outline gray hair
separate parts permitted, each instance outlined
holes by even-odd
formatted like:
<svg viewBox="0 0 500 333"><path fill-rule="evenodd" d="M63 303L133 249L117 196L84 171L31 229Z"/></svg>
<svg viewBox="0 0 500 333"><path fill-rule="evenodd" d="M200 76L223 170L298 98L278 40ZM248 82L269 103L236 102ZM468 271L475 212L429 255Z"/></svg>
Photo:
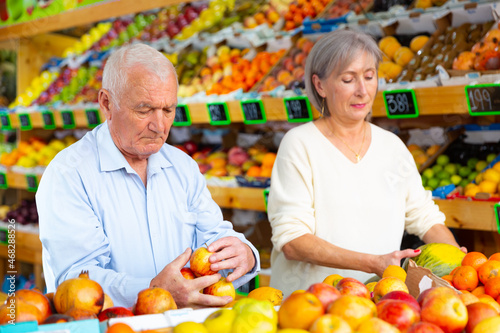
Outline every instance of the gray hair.
<svg viewBox="0 0 500 333"><path fill-rule="evenodd" d="M126 45L113 52L107 61L103 71L102 88L108 90L111 98L111 102L115 105L119 105L119 100L128 80L128 70L138 66L144 68L146 72L156 75L162 82L166 82L168 75L174 73L178 87L177 75L176 71L172 63L161 53L155 49L145 44L138 43Z"/></svg>
<svg viewBox="0 0 500 333"><path fill-rule="evenodd" d="M347 30L335 30L321 37L315 44L307 58L305 68L305 83L306 93L310 101L318 111L322 109L323 98L317 92L312 80L314 73L322 80L326 79L334 71L341 72L350 65L353 60L361 52L365 52L372 56L375 60L377 70L379 62L382 60L382 54L375 41L372 37L366 34L359 32ZM330 111L325 103L324 110L324 116L330 116Z"/></svg>

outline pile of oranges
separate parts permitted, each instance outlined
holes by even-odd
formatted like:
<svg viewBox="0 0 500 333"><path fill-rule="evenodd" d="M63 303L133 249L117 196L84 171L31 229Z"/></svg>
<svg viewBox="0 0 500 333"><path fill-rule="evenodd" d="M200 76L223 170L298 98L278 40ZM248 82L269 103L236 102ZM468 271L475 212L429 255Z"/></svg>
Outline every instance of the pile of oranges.
<svg viewBox="0 0 500 333"><path fill-rule="evenodd" d="M448 275L443 276L443 279L447 281L454 287L462 292L462 298L465 304L476 302L479 300L487 303L494 307L500 313L500 253L495 253L488 258L483 253L477 252L469 252L463 259L461 265L457 267Z"/></svg>
<svg viewBox="0 0 500 333"><path fill-rule="evenodd" d="M302 25L303 21L306 17L313 19L317 17L321 13L322 13L325 7L331 0L298 0L289 6L289 11L284 15L285 21L285 30L292 30Z"/></svg>

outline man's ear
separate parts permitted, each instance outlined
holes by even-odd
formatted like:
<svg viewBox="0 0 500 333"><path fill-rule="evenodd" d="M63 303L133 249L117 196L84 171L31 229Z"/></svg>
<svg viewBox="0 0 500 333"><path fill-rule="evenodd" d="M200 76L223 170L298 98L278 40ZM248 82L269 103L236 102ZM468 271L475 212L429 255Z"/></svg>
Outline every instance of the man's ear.
<svg viewBox="0 0 500 333"><path fill-rule="evenodd" d="M312 78L312 82L317 92L321 97L325 98L326 96L326 94L323 87L323 84L317 74L313 74Z"/></svg>
<svg viewBox="0 0 500 333"><path fill-rule="evenodd" d="M101 88L98 93L98 103L99 101L100 108L104 115L107 120L111 120L111 118L112 114L110 109L111 99L110 92L105 89Z"/></svg>

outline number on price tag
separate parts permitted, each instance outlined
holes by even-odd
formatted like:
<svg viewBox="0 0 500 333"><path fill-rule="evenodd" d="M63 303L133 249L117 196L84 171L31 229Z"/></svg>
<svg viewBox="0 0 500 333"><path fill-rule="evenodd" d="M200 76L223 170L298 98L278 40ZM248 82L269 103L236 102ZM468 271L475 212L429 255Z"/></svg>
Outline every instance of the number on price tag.
<svg viewBox="0 0 500 333"><path fill-rule="evenodd" d="M310 104L308 98L304 96L299 96L297 97L290 97L284 99L285 108L287 113L288 121L291 122L306 122L312 120L312 114Z"/></svg>
<svg viewBox="0 0 500 333"><path fill-rule="evenodd" d="M23 113L18 115L20 124L20 129L24 131L33 129L32 128L31 119L29 114L25 113Z"/></svg>
<svg viewBox="0 0 500 333"><path fill-rule="evenodd" d="M265 188L267 189L264 189L263 193L265 202L266 210L267 212L268 202L268 198L270 189L269 188Z"/></svg>
<svg viewBox="0 0 500 333"><path fill-rule="evenodd" d="M61 114L63 122L63 128L66 129L72 129L76 127L74 118L74 114L73 111L68 110L66 111L61 111Z"/></svg>
<svg viewBox="0 0 500 333"><path fill-rule="evenodd" d="M225 102L217 102L215 103L211 103L207 104L208 113L209 113L210 124L213 125L227 125L231 123L227 105Z"/></svg>
<svg viewBox="0 0 500 333"><path fill-rule="evenodd" d="M500 234L500 203L498 203L494 205L494 212L496 219L498 233Z"/></svg>
<svg viewBox="0 0 500 333"><path fill-rule="evenodd" d="M7 177L6 173L1 172L0 175L0 189L6 189L8 188Z"/></svg>
<svg viewBox="0 0 500 333"><path fill-rule="evenodd" d="M500 84L483 84L481 85L465 86L465 90L468 107L469 114L472 116L493 115L500 115Z"/></svg>
<svg viewBox="0 0 500 333"><path fill-rule="evenodd" d="M8 130L12 129L10 119L9 114L5 113L3 113L1 114L0 115L1 129L4 130Z"/></svg>
<svg viewBox="0 0 500 333"><path fill-rule="evenodd" d="M173 125L176 126L190 126L192 123L188 105L181 104L183 105L177 105L176 110L175 117Z"/></svg>
<svg viewBox="0 0 500 333"><path fill-rule="evenodd" d="M43 113L42 111L43 128L47 130L55 129L56 128L55 124L54 117L53 113L49 111L44 111Z"/></svg>
<svg viewBox="0 0 500 333"><path fill-rule="evenodd" d="M247 101L241 101L241 107L243 112L244 124L261 124L266 122L267 120L262 101L260 100L249 100Z"/></svg>
<svg viewBox="0 0 500 333"><path fill-rule="evenodd" d="M85 111L89 128L93 128L100 124L101 122L99 111L100 110L94 109L89 109Z"/></svg>
<svg viewBox="0 0 500 333"><path fill-rule="evenodd" d="M26 175L27 186L27 190L30 192L36 192L38 185L37 175Z"/></svg>
<svg viewBox="0 0 500 333"><path fill-rule="evenodd" d="M415 96L414 91L410 89L411 90L402 90L384 91L383 96L386 108L387 117L390 119L409 118L415 118L419 116L418 108Z"/></svg>

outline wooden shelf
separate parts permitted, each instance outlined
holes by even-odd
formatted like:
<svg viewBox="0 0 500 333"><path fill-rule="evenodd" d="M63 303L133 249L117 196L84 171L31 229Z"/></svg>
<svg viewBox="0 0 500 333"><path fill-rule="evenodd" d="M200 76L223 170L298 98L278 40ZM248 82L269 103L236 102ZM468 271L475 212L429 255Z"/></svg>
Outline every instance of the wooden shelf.
<svg viewBox="0 0 500 333"><path fill-rule="evenodd" d="M259 188L237 187L236 188L207 186L211 193L212 197L221 208L231 208L261 211L266 211L266 208L264 196L264 188Z"/></svg>
<svg viewBox="0 0 500 333"><path fill-rule="evenodd" d="M111 18L154 9L166 6L190 2L193 0L150 0L146 1L128 0L109 0L102 3L99 3L68 11L55 15L28 22L7 26L0 29L0 41L35 36L43 33L65 29L97 22Z"/></svg>

